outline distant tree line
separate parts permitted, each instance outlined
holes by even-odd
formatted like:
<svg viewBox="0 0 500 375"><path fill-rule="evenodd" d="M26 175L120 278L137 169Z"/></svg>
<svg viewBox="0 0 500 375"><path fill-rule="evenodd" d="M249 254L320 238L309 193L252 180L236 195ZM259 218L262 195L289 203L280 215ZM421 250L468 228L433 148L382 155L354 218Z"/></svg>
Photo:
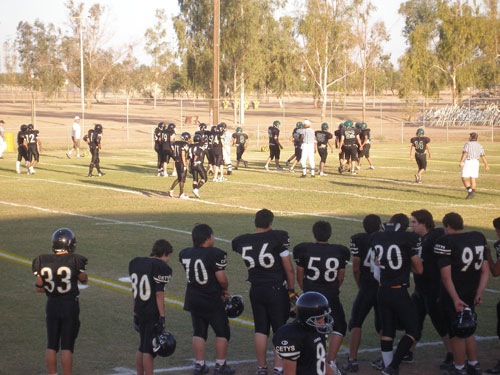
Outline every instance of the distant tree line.
<svg viewBox="0 0 500 375"><path fill-rule="evenodd" d="M488 88L500 81L500 29L499 2L495 0L480 0L480 4L464 0L409 0L402 3L398 12L406 18L403 32L408 48L399 61L400 69L396 71L388 55L384 55L382 46L389 38L383 22L373 22L373 5L370 0L304 0L292 15L285 15L286 0L220 0L220 97L234 102L247 93L256 96L275 96L280 100L288 95L300 92L312 93L313 104L321 109L322 117L326 116L327 103L333 94L340 100L348 93L361 92L364 119L367 96L390 91L410 103L418 94L428 98L438 97L440 89L450 88L454 104L458 103L464 90L469 87ZM105 91L127 96L138 95L156 100L160 97L184 95L210 99L212 93L213 61L213 1L178 0L180 12L173 19L177 43L175 47L167 42L167 15L163 9L156 10L156 23L144 33L145 48L152 61L151 65L140 65L132 53L132 45L115 48L107 47L112 36L104 7L96 3L86 11L83 3L68 0L66 4L69 29L64 31L52 24L46 24L39 20L19 23L15 40L6 42L3 47L3 62L5 73L1 75L1 82L10 87L21 86L33 93L42 92L48 96L60 95L68 82L80 88L80 31L83 36L83 55L86 99L87 105L99 99L98 93ZM238 107L234 105L235 120Z"/></svg>

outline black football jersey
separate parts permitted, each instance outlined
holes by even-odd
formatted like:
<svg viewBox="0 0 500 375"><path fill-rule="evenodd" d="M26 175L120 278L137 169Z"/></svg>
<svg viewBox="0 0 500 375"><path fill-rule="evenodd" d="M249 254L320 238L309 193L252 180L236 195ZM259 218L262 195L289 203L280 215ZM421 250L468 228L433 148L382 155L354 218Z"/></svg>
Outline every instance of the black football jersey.
<svg viewBox="0 0 500 375"><path fill-rule="evenodd" d="M232 240L232 249L242 256L248 271L248 280L252 285L261 286L283 284L286 279L281 257L289 255L289 250L290 239L287 231L277 230L270 230L266 232L241 235Z"/></svg>
<svg viewBox="0 0 500 375"><path fill-rule="evenodd" d="M32 266L32 270L35 276L40 276L43 281L43 286L45 290L45 295L53 297L58 297L63 296L74 297L79 295L78 282L78 275L86 270L87 258L81 255L74 253L66 254L47 254L36 257L33 261Z"/></svg>
<svg viewBox="0 0 500 375"><path fill-rule="evenodd" d="M334 136L335 136L338 142L340 142L342 134L341 130L339 129L340 130L335 130L334 132Z"/></svg>
<svg viewBox="0 0 500 375"><path fill-rule="evenodd" d="M398 232L394 230L394 226L389 223L384 225L386 229L382 232L376 232L371 235L370 247L373 249L380 265L380 285L385 286L409 286L409 278L411 270L411 257L417 254L418 250L417 246L419 237L415 232Z"/></svg>
<svg viewBox="0 0 500 375"><path fill-rule="evenodd" d="M295 128L292 133L293 142L296 147L300 146L301 133L300 132L298 128Z"/></svg>
<svg viewBox="0 0 500 375"><path fill-rule="evenodd" d="M17 142L18 146L22 146L24 141L26 138L26 133L21 131L20 130L17 134Z"/></svg>
<svg viewBox="0 0 500 375"><path fill-rule="evenodd" d="M190 151L191 155L191 162L196 165L205 163L204 162L205 158L207 154L207 146L206 144L202 145L195 144L191 147Z"/></svg>
<svg viewBox="0 0 500 375"><path fill-rule="evenodd" d="M211 304L215 301L221 301L222 289L215 276L216 272L225 270L227 263L227 256L226 252L218 248L213 247L203 248L191 248L184 248L179 254L179 260L186 271L187 285L184 308L189 311L194 310L202 311L207 309L212 310Z"/></svg>
<svg viewBox="0 0 500 375"><path fill-rule="evenodd" d="M296 375L322 375L326 374L326 368L327 364L326 359L326 343L325 336L320 334L313 327L307 327L296 321L294 321L279 328L273 336L273 345L278 355L282 358L288 360L296 361Z"/></svg>
<svg viewBox="0 0 500 375"><path fill-rule="evenodd" d="M371 139L371 129L368 128L366 129L361 130L360 135L360 137L361 143L365 142L366 139L368 144Z"/></svg>
<svg viewBox="0 0 500 375"><path fill-rule="evenodd" d="M268 129L269 145L272 146L278 145L277 141L280 132L278 128L273 126L270 126Z"/></svg>
<svg viewBox="0 0 500 375"><path fill-rule="evenodd" d="M182 156L181 156L184 151L185 155L185 159L189 159L189 144L184 141L178 140L180 141L175 141L173 144L173 157L176 162L181 162L182 160Z"/></svg>
<svg viewBox="0 0 500 375"><path fill-rule="evenodd" d="M223 132L217 131L213 131L215 132L212 132L211 145L211 147L217 155L217 153L222 153L222 140Z"/></svg>
<svg viewBox="0 0 500 375"><path fill-rule="evenodd" d="M419 243L417 245L417 252L423 264L423 273L420 275L414 275L414 278L417 289L427 291L439 285L440 279L440 271L434 251L434 248L437 240L444 235L444 228L434 228L427 234L419 239Z"/></svg>
<svg viewBox="0 0 500 375"><path fill-rule="evenodd" d="M232 138L236 139L235 140L235 145L239 147L243 147L244 146L247 139L248 139L248 135L245 133L233 133Z"/></svg>
<svg viewBox="0 0 500 375"><path fill-rule="evenodd" d="M496 242L495 241L494 245L495 253L496 251L497 260L500 259L500 240Z"/></svg>
<svg viewBox="0 0 500 375"><path fill-rule="evenodd" d="M484 250L487 245L486 239L482 233L475 231L453 234L449 234L442 237L437 241L434 250L435 253L438 257L438 264L440 268L451 266L451 274L453 282L457 290L461 289L476 290L478 286L484 257Z"/></svg>
<svg viewBox="0 0 500 375"><path fill-rule="evenodd" d="M334 244L322 244L321 243L300 243L294 247L293 254L294 260L296 264L304 269L304 278L303 280L304 292L311 291L316 291L328 296L332 294L338 294L339 282L338 275L339 270L344 269L350 258L349 249L345 246Z"/></svg>
<svg viewBox="0 0 500 375"><path fill-rule="evenodd" d="M39 131L35 129L33 130L29 130L25 133L25 137L28 147L32 148L36 148L37 146L37 140L39 135Z"/></svg>
<svg viewBox="0 0 500 375"><path fill-rule="evenodd" d="M352 256L360 258L360 283L364 285L371 285L378 284L378 281L374 278L373 273L373 265L375 258L375 254L374 250L370 246L370 233L359 233L354 235L350 239L350 249Z"/></svg>
<svg viewBox="0 0 500 375"><path fill-rule="evenodd" d="M332 139L332 134L329 132L321 130L322 131L317 131L316 130L315 135L317 142L317 146L320 147L326 147L329 140Z"/></svg>
<svg viewBox="0 0 500 375"><path fill-rule="evenodd" d="M344 145L356 145L357 141L356 136L359 135L359 129L353 128L343 128L342 130L342 134L345 138L344 139Z"/></svg>
<svg viewBox="0 0 500 375"><path fill-rule="evenodd" d="M161 135L162 131L159 127L155 128L154 133L155 148L159 148L161 145L162 141L162 137Z"/></svg>
<svg viewBox="0 0 500 375"><path fill-rule="evenodd" d="M94 130L96 129L90 129L88 132L88 142L89 146L96 147L100 144L101 140L101 134L98 133Z"/></svg>
<svg viewBox="0 0 500 375"><path fill-rule="evenodd" d="M172 136L174 131L171 129L163 129L160 133L162 148L165 150L170 150L172 147L171 143L172 139Z"/></svg>
<svg viewBox="0 0 500 375"><path fill-rule="evenodd" d="M172 269L166 263L159 259L151 257L137 257L129 262L129 274L132 285L132 293L134 300L134 312L139 316L158 316L159 313L156 300L156 292L164 292L165 285L170 281L172 274Z"/></svg>
<svg viewBox="0 0 500 375"><path fill-rule="evenodd" d="M415 151L419 153L424 153L426 150L426 146L429 142L430 144L430 138L426 137L412 137L410 143L415 147Z"/></svg>

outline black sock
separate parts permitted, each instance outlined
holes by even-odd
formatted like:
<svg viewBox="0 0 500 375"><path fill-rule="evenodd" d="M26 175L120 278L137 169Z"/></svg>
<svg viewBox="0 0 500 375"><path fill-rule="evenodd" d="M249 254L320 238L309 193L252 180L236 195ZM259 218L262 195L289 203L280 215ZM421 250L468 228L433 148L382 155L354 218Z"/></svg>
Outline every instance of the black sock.
<svg viewBox="0 0 500 375"><path fill-rule="evenodd" d="M403 358L409 351L409 350L413 344L413 340L408 335L404 335L399 342L393 358L393 360L391 364L391 368L398 369L400 364L401 363Z"/></svg>

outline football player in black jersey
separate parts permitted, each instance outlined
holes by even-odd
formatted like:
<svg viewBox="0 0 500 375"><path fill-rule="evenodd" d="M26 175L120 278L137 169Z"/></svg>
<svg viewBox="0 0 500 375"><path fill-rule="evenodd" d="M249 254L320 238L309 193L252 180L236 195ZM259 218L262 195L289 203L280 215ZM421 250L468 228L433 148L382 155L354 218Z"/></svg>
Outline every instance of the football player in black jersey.
<svg viewBox="0 0 500 375"><path fill-rule="evenodd" d="M416 175L415 173L415 182L422 183L422 176L427 167L426 151L429 156L429 159L431 159L431 155L429 146L430 138L424 136L424 129L418 129L416 133L416 137L411 138L410 159L411 161L413 158L413 152L415 149L415 161L416 159L418 170Z"/></svg>
<svg viewBox="0 0 500 375"><path fill-rule="evenodd" d="M199 190L204 184L207 180L207 174L203 164L207 151L206 136L202 135L198 133L193 137L193 143L190 148L190 153L191 167L193 178L193 193L196 198L200 198Z"/></svg>
<svg viewBox="0 0 500 375"><path fill-rule="evenodd" d="M36 278L35 287L37 292L47 294L46 315L47 346L45 356L48 374L57 374L57 353L61 348L61 359L63 374L67 375L72 373L72 358L75 342L80 328L79 313L80 312L78 298L79 294L78 283L87 284L88 277L85 271L87 260L84 256L74 253L76 245L76 237L70 229L60 228L52 235L52 246L53 254L40 255L33 260L32 270Z"/></svg>
<svg viewBox="0 0 500 375"><path fill-rule="evenodd" d="M375 329L378 334L381 330L377 304L378 281L374 277L373 273L374 251L369 247L371 234L381 230L381 220L379 216L370 213L363 220L363 227L365 232L353 235L350 239L350 247L352 258L353 275L359 290L353 304L351 312L351 318L349 322L350 338L349 357L347 363L343 365L343 370L350 372L356 372L360 369L357 360L357 355L361 339L361 328L366 317L373 307L375 318L374 317Z"/></svg>
<svg viewBox="0 0 500 375"><path fill-rule="evenodd" d="M241 235L232 240L232 249L242 256L248 271L248 280L250 284L250 298L255 325L254 341L258 367L258 375L267 374L267 364L266 359L267 341L271 326L274 333L287 321L290 311L290 305L289 294L295 295L294 284L294 271L289 255L289 249L290 238L286 231L271 229L274 217L272 212L266 209L262 209L256 213L255 218L256 233ZM275 352L275 373L282 371L282 361Z"/></svg>
<svg viewBox="0 0 500 375"><path fill-rule="evenodd" d="M321 130L315 132L315 136L317 141L318 152L321 158L319 169L319 176L326 176L326 173L324 173L324 166L326 162L328 152L327 145L333 154L333 149L332 145L331 140L333 136L328 130L328 123L321 123Z"/></svg>
<svg viewBox="0 0 500 375"><path fill-rule="evenodd" d="M173 145L175 141L176 129L176 125L173 123L169 123L166 127L164 126L161 132L161 136L162 152L163 152L162 159L163 163L162 164L163 174L165 177L168 176L167 168L168 162L169 164L170 159L173 159ZM177 176L177 172L174 164L173 169L171 176L175 177Z"/></svg>
<svg viewBox="0 0 500 375"><path fill-rule="evenodd" d="M496 261L493 260L491 253L489 250L486 253L491 273L495 277L500 276L500 240L499 240L494 243L493 247L496 254ZM487 373L492 374L500 374L500 358L495 367L490 368L486 370ZM500 339L500 301L497 305L497 335ZM495 229L498 238L500 238L500 217L493 220L493 225Z"/></svg>
<svg viewBox="0 0 500 375"><path fill-rule="evenodd" d="M281 171L282 169L279 163L280 156L280 152L283 147L279 140L280 129L279 131L280 121L276 120L268 129L269 145L269 151L270 153L264 167L267 171L269 166L270 161L274 159L276 166L277 170Z"/></svg>
<svg viewBox="0 0 500 375"><path fill-rule="evenodd" d="M157 166L158 176L166 176L168 175L164 174L163 165L164 160L163 159L162 140L162 136L161 134L165 127L165 125L163 122L159 122L154 130L153 139L154 137L154 149L157 154Z"/></svg>
<svg viewBox="0 0 500 375"><path fill-rule="evenodd" d="M99 151L101 148L101 140L102 136L103 128L101 124L95 124L93 129L89 129L87 137L84 137L84 141L88 143L91 156L91 161L89 167L89 173L87 177L93 177L92 172L95 165L98 172L98 176L102 176L105 174L100 171L100 164Z"/></svg>
<svg viewBox="0 0 500 375"><path fill-rule="evenodd" d="M333 332L332 323L328 301L321 293L313 292L307 292L300 296L296 304L296 313L297 319L291 323L282 326L273 336L273 343L275 350L284 361L284 375L330 375L334 374L332 368L327 364L326 347L326 342L325 337Z"/></svg>
<svg viewBox="0 0 500 375"><path fill-rule="evenodd" d="M225 180L223 172L224 165L223 154L223 146L222 142L223 142L224 127L222 124L218 124L212 132L212 151L214 159L214 175L213 182L221 182Z"/></svg>
<svg viewBox="0 0 500 375"><path fill-rule="evenodd" d="M337 131L336 129L334 133L335 139L335 148L340 150L339 151L339 166L338 170L340 174L341 173L345 170L343 170L345 162L344 163L345 155L345 147L344 145L344 149L340 148L340 144L342 133L342 131L344 127L344 123L339 123Z"/></svg>
<svg viewBox="0 0 500 375"><path fill-rule="evenodd" d="M453 324L457 318L457 314L463 311L467 307L473 309L482 303L482 296L487 284L489 276L489 267L488 262L484 262L485 254L486 240L483 234L477 231L463 232L463 219L458 213L450 212L442 219L444 230L446 235L440 238L436 243L434 251L438 258L443 288L441 288L440 303L448 323L448 333L451 340L451 345L453 353L454 365L450 370L449 374L481 374L482 372L477 359L476 342L473 335L466 337L458 337ZM466 352L469 360L465 364L465 356Z"/></svg>
<svg viewBox="0 0 500 375"><path fill-rule="evenodd" d="M27 125L24 124L20 126L20 129L17 135L18 154L16 164L16 173L19 174L21 173L20 169L20 165L23 158L24 159L26 168L28 165L28 160L27 143L26 139Z"/></svg>
<svg viewBox="0 0 500 375"><path fill-rule="evenodd" d="M175 141L173 145L173 158L175 162L175 167L177 178L178 179L174 180L168 192L168 197L173 197L174 188L179 184L180 187L179 198L184 199L189 199L184 193L183 194L185 181L187 176L187 172L189 149L189 145L188 143L191 138L189 132L183 132L181 136L179 141Z"/></svg>
<svg viewBox="0 0 500 375"><path fill-rule="evenodd" d="M191 315L193 330L193 336L192 340L195 359L194 375L207 374L209 370L204 358L208 329L209 325L214 331L216 336L215 343L216 360L215 375L232 375L235 371L226 364L226 355L230 332L229 322L225 310L224 300L229 296L228 287L228 279L225 271L227 264L227 256L226 252L214 246L214 235L212 229L207 224L197 224L192 231L193 247L183 249L179 255L179 260L186 271L187 285L184 304L184 310L189 311Z"/></svg>
<svg viewBox="0 0 500 375"><path fill-rule="evenodd" d="M303 122L296 122L296 128L294 129L290 138L290 141L292 141L294 146L294 153L286 162L287 168L292 160L293 160L292 166L289 168L290 172L294 173L294 169L297 163L300 161L302 153L301 145L302 141L301 129L305 128Z"/></svg>
<svg viewBox="0 0 500 375"><path fill-rule="evenodd" d="M368 169L375 169L370 158L371 136L371 129L367 128L367 124L364 122L359 123L360 135L360 139L362 148L358 152L359 165L358 163L357 169L360 169L361 167L363 157L365 157L370 165Z"/></svg>
<svg viewBox="0 0 500 375"><path fill-rule="evenodd" d="M139 346L136 355L137 374L153 375L154 371L154 359L155 355L152 342L155 336L163 333L165 326L164 291L165 286L170 280L172 274L172 270L167 264L173 251L171 244L166 240L162 239L155 241L149 257L136 257L130 261L128 270L132 285L133 310L134 318L134 326L140 336Z"/></svg>
<svg viewBox="0 0 500 375"><path fill-rule="evenodd" d="M350 253L348 248L342 245L328 243L332 231L331 226L327 221L318 221L313 226L312 230L316 242L306 242L296 245L293 251L293 255L297 268L297 280L301 288L304 292L313 291L323 294L328 300L333 320L333 334L330 339L330 344L327 357L328 362L335 375L342 375L341 371L338 367L336 361L337 353L339 349L346 332L347 327L344 310L339 298L340 291L339 289L343 282L345 271L345 267L350 258Z"/></svg>
<svg viewBox="0 0 500 375"><path fill-rule="evenodd" d="M239 167L240 162L243 162L246 169L248 165L247 161L242 159L242 155L246 150L248 146L248 135L245 133L243 133L243 129L241 127L237 127L235 133L233 133L232 138L232 145L236 145L236 149L237 163L235 169L236 171Z"/></svg>
<svg viewBox="0 0 500 375"><path fill-rule="evenodd" d="M435 228L435 226L432 214L428 210L422 209L411 212L410 228L419 235L418 254L424 266L422 275L414 275L415 286L415 290L411 297L418 313L419 331L421 333L423 329L423 324L426 316L428 314L434 327L442 340L447 353L445 360L440 366L441 369L448 369L453 362L453 357L451 350L450 341L447 332L447 326L438 303L439 295L439 290L438 286L441 280L440 272L434 252L434 247L437 240L444 235L444 228ZM412 349L403 360L405 362L413 362L413 345ZM417 336L416 341L421 339Z"/></svg>
<svg viewBox="0 0 500 375"><path fill-rule="evenodd" d="M394 214L389 223L384 224L382 232L376 232L371 235L370 246L375 251L375 277L379 279L379 287L377 300L382 326L381 348L383 360L385 367L381 372L385 375L399 374L399 365L419 335L418 328L418 316L409 294L408 290L411 270L415 274L421 274L423 270L422 263L418 255L418 237L416 233L406 231L409 225L408 217L403 214ZM405 333L399 342L396 350L393 355L393 343L396 331L396 321L400 322Z"/></svg>
<svg viewBox="0 0 500 375"><path fill-rule="evenodd" d="M351 120L347 120L344 124L344 127L342 128L340 142L340 148L339 155L343 152L345 153L345 158L342 163L346 164L350 159L351 174L355 175L357 173L355 169L358 158L358 149L362 150L361 142L359 136L360 130L353 127L353 123ZM339 168L339 172L343 169Z"/></svg>
<svg viewBox="0 0 500 375"><path fill-rule="evenodd" d="M38 165L39 159L39 154L42 150L42 144L39 137L39 130L34 129L33 124L28 124L27 129L25 133L25 137L27 144L28 174L35 174L34 166Z"/></svg>

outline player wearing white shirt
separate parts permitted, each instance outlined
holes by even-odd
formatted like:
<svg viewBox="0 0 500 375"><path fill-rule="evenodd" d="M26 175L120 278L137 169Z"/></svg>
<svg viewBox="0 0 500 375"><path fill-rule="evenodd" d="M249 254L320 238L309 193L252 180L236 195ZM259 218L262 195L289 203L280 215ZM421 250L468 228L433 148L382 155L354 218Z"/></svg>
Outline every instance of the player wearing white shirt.
<svg viewBox="0 0 500 375"><path fill-rule="evenodd" d="M230 152L232 140L232 133L227 129L227 125L224 123L222 123L224 129L223 136L223 158L224 162L227 166L227 174L230 175L232 174L232 165L230 156Z"/></svg>
<svg viewBox="0 0 500 375"><path fill-rule="evenodd" d="M79 116L75 116L74 118L74 122L72 126L72 131L71 136L73 144L72 149L69 150L66 155L69 159L74 149L76 152L76 157L80 159L80 142L81 130L79 122L80 120Z"/></svg>
<svg viewBox="0 0 500 375"><path fill-rule="evenodd" d="M309 120L305 120L304 123L303 135L301 147L302 151L301 163L303 171L301 177L304 178L307 176L307 161L309 160L310 169L311 171L311 177L315 178L315 164L314 155L316 151L315 134L314 130L310 126L311 124Z"/></svg>

